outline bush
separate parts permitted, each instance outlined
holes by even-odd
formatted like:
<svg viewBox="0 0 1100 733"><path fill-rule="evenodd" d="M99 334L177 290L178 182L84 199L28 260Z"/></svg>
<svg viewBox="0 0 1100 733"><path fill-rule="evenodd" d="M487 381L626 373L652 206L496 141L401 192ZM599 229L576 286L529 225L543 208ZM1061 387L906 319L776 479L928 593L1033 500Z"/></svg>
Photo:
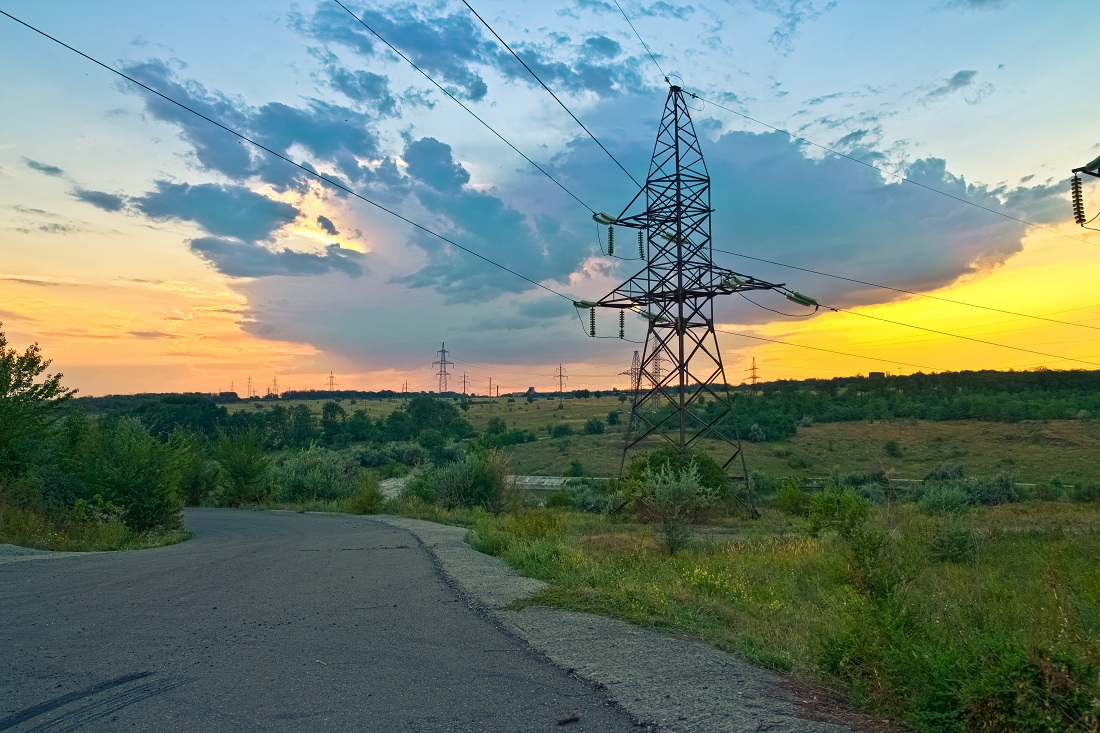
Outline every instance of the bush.
<svg viewBox="0 0 1100 733"><path fill-rule="evenodd" d="M622 502L621 497L612 488L611 482L592 479L585 479L577 481L570 481L564 491L569 495L572 508L578 511L595 514L601 514L606 512L610 506L619 506Z"/></svg>
<svg viewBox="0 0 1100 733"><path fill-rule="evenodd" d="M1070 497L1077 502L1094 502L1100 499L1100 484L1092 482L1085 481L1077 484L1070 490Z"/></svg>
<svg viewBox="0 0 1100 733"><path fill-rule="evenodd" d="M612 426L620 424L621 420L621 414L619 410L613 410L608 413L606 420L606 423Z"/></svg>
<svg viewBox="0 0 1100 733"><path fill-rule="evenodd" d="M931 469L925 476L923 480L926 482L943 482L958 481L964 479L964 468L960 465L939 464Z"/></svg>
<svg viewBox="0 0 1100 733"><path fill-rule="evenodd" d="M804 491L800 481L788 478L781 481L776 491L775 506L782 511L798 516L807 516L809 508L809 498Z"/></svg>
<svg viewBox="0 0 1100 733"><path fill-rule="evenodd" d="M381 511L385 502L385 498L380 486L378 476L370 471L361 471L356 480L357 485L354 493L345 500L343 508L346 512L360 515L375 514Z"/></svg>
<svg viewBox="0 0 1100 733"><path fill-rule="evenodd" d="M884 451L886 455L895 458L900 458L903 456L903 452L897 441L889 440L884 443Z"/></svg>
<svg viewBox="0 0 1100 733"><path fill-rule="evenodd" d="M830 486L812 498L809 504L810 532L813 537L826 530L832 530L845 539L851 539L866 522L870 514L871 504L857 496L852 488Z"/></svg>
<svg viewBox="0 0 1100 733"><path fill-rule="evenodd" d="M968 495L972 504L989 506L1017 502L1024 498L1016 485L1015 478L1011 473L1002 472L991 478L986 480L970 478L962 482L961 486Z"/></svg>
<svg viewBox="0 0 1100 733"><path fill-rule="evenodd" d="M922 513L930 515L947 515L964 513L969 509L971 502L969 495L958 487L953 485L936 486L925 492L918 503L918 508Z"/></svg>
<svg viewBox="0 0 1100 733"><path fill-rule="evenodd" d="M253 426L245 429L231 430L219 429L214 446L214 456L220 465L219 484L215 497L215 503L220 506L238 506L246 504L263 504L271 498L271 486L268 480L271 458L266 451L262 432Z"/></svg>
<svg viewBox="0 0 1100 733"><path fill-rule="evenodd" d="M956 517L945 522L934 534L929 548L930 558L937 562L967 563L973 561L977 552L977 540L972 526L962 518Z"/></svg>
<svg viewBox="0 0 1100 733"><path fill-rule="evenodd" d="M655 470L649 466L645 467L637 477L631 479L626 488L627 497L632 499L641 518L659 524L662 543L671 555L688 545L691 538L689 525L701 512L715 503L719 497L718 490L701 484L698 467L693 461L689 461L686 465L676 466L666 463Z"/></svg>
<svg viewBox="0 0 1100 733"><path fill-rule="evenodd" d="M469 454L463 461L430 471L422 471L408 481L402 493L447 509L480 507L495 512L503 511L511 500L514 487L508 477L509 469L505 454L495 450Z"/></svg>
<svg viewBox="0 0 1100 733"><path fill-rule="evenodd" d="M599 417L594 417L586 421L584 428L584 434L589 435L599 435L605 433L605 423Z"/></svg>
<svg viewBox="0 0 1100 733"><path fill-rule="evenodd" d="M90 433L82 451L85 500L94 500L98 494L104 501L121 508L123 523L134 532L177 529L182 526L182 502L177 492L178 479L177 456L172 448L151 435L138 418L131 417L104 421Z"/></svg>
<svg viewBox="0 0 1100 733"><path fill-rule="evenodd" d="M330 501L348 498L359 488L360 467L354 457L346 453L340 453L314 446L305 450L288 453L272 466L270 479L274 487L274 496L279 502L302 503L314 501Z"/></svg>
<svg viewBox="0 0 1100 733"><path fill-rule="evenodd" d="M631 461L626 476L628 482L638 479L648 470L655 472L666 466L678 470L693 464L698 472L699 480L703 486L717 491L721 496L725 496L728 490L728 480L721 466L707 454L694 450L682 453L676 446L667 446L659 449L643 453Z"/></svg>
<svg viewBox="0 0 1100 733"><path fill-rule="evenodd" d="M176 451L177 465L179 476L178 490L184 506L202 506L216 490L218 480L219 464L208 455L209 447L206 437L197 431L187 428L178 428L170 435L170 443Z"/></svg>
<svg viewBox="0 0 1100 733"><path fill-rule="evenodd" d="M574 434L573 427L567 423L557 423L551 427L550 432L552 438L557 438L570 436Z"/></svg>

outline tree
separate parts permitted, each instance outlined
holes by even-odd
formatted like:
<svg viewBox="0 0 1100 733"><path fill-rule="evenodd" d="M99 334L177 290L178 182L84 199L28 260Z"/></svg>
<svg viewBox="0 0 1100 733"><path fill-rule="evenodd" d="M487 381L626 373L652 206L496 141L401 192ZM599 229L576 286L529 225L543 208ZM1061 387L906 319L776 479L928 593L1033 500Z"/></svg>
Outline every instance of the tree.
<svg viewBox="0 0 1100 733"><path fill-rule="evenodd" d="M325 443L330 445L336 442L341 433L343 432L347 415L346 411L335 400L329 400L323 404L322 408L321 427L323 436Z"/></svg>
<svg viewBox="0 0 1100 733"><path fill-rule="evenodd" d="M13 348L8 348L5 334L0 330L0 477L20 475L36 464L38 455L43 451L51 417L58 405L71 398L77 391L61 387L62 373L48 374L37 382L52 362L43 358L37 343L32 344L22 354Z"/></svg>

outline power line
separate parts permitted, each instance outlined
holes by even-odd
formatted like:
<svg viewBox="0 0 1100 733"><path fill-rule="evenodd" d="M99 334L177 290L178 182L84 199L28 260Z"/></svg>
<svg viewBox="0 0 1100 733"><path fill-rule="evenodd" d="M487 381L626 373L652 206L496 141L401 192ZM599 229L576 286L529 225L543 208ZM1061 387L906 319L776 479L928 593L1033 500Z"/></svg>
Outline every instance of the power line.
<svg viewBox="0 0 1100 733"><path fill-rule="evenodd" d="M879 284L779 262L735 252L714 248L713 251L791 269L854 283L920 297L1009 315L1096 330L1100 330L1100 327L1011 311L1004 309L917 292L891 286Z"/></svg>
<svg viewBox="0 0 1100 733"><path fill-rule="evenodd" d="M632 181L641 189L642 185L633 176L578 118L539 77L531 68L472 7L466 0L461 1L470 11L531 75L555 100Z"/></svg>
<svg viewBox="0 0 1100 733"><path fill-rule="evenodd" d="M383 37L363 20L357 16L339 0L332 0L343 9L354 19L436 87L491 132L572 198L592 213L597 213L593 209L555 178L541 166L529 157L485 121L447 89L438 83L426 72Z"/></svg>
<svg viewBox="0 0 1100 733"><path fill-rule="evenodd" d="M93 63L180 108L187 111L263 151L299 169L309 175L362 201L408 224L461 250L544 290L571 302L573 298L540 283L446 237L410 219L385 206L365 197L352 189L285 156L255 140L180 102L149 86L129 75L102 62L47 33L0 9L1 14Z"/></svg>
<svg viewBox="0 0 1100 733"><path fill-rule="evenodd" d="M745 338L812 350L860 359L890 363L935 371L948 371L939 368L904 362L899 360L865 356L836 350L799 344L792 342L725 330L716 328L714 331Z"/></svg>
<svg viewBox="0 0 1100 733"><path fill-rule="evenodd" d="M667 80L667 76L661 67L652 51L643 39L617 0L614 0L615 5L618 9L629 26L636 36L663 77Z"/></svg>
<svg viewBox="0 0 1100 733"><path fill-rule="evenodd" d="M754 118L696 94L688 92L691 97L712 105L718 108L775 131L785 134L794 139L877 171L907 183L1010 220L1060 236L1096 247L1100 246L1085 239L1069 235L1047 226L1034 223L977 203L968 199L913 180L902 174L894 172L797 135L789 131Z"/></svg>

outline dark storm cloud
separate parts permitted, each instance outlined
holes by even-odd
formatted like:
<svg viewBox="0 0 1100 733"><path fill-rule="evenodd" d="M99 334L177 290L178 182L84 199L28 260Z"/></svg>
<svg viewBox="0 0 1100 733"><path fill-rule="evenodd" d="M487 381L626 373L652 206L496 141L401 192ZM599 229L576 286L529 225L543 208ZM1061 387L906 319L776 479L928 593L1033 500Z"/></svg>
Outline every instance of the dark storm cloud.
<svg viewBox="0 0 1100 733"><path fill-rule="evenodd" d="M295 220L299 214L298 208L286 203L272 200L245 187L211 184L190 185L156 181L156 191L130 200L131 205L139 212L154 220L174 219L194 222L211 234L237 238L247 241L267 240L274 232Z"/></svg>
<svg viewBox="0 0 1100 733"><path fill-rule="evenodd" d="M121 196L104 192L77 188L72 194L76 199L110 212L117 212L122 210L126 203L126 199Z"/></svg>
<svg viewBox="0 0 1100 733"><path fill-rule="evenodd" d="M193 252L214 266L219 272L232 277L257 277L322 275L330 273L342 273L352 277L359 277L364 273L366 258L362 253L342 248L339 244L328 245L323 254L297 252L286 249L273 250L258 244L222 237L204 237L191 240L188 244Z"/></svg>
<svg viewBox="0 0 1100 733"><path fill-rule="evenodd" d="M392 114L396 108L396 102L389 90L388 79L381 75L360 70L353 71L333 65L329 69L330 81L333 87L354 101L371 105L382 114Z"/></svg>
<svg viewBox="0 0 1100 733"><path fill-rule="evenodd" d="M56 177L63 175L63 170L59 167L43 163L24 157L22 160L27 167L47 175Z"/></svg>
<svg viewBox="0 0 1100 733"><path fill-rule="evenodd" d="M319 215L317 218L317 222L324 232L330 236L337 236L339 233L332 221L323 215Z"/></svg>

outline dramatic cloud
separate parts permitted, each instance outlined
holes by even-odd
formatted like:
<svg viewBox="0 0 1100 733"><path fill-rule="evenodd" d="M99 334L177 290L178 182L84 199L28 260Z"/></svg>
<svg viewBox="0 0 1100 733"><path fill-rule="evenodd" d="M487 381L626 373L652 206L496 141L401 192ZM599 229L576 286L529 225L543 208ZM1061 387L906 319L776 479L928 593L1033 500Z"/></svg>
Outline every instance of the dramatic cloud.
<svg viewBox="0 0 1100 733"><path fill-rule="evenodd" d="M484 40L481 27L468 12L429 16L422 14L422 9L412 4L392 6L384 12L348 4L356 16L438 81L458 87L458 96L474 101L484 98L488 90L483 79L472 66L487 61L487 50L493 46ZM338 6L323 3L310 20L297 19L299 28L318 41L350 47L366 59L386 48L377 42L373 35Z"/></svg>
<svg viewBox="0 0 1100 733"><path fill-rule="evenodd" d="M356 184L366 183L377 178L371 168L362 166L359 160L380 158L373 115L320 100L309 100L304 107L294 107L281 103L271 103L255 108L192 81L180 81L163 61L156 60L125 67L126 72L188 106L292 160L299 159L302 151L308 155L306 167L313 169L309 162L331 164L346 181ZM148 112L158 119L179 126L182 136L193 148L198 162L205 168L241 182L257 177L281 190L292 189L302 191L311 177L284 161L245 144L242 140L198 117L157 97L143 96Z"/></svg>
<svg viewBox="0 0 1100 733"><path fill-rule="evenodd" d="M408 173L415 178L440 191L457 190L470 181L470 175L463 167L452 160L451 147L431 137L414 141L408 144L403 157L408 165Z"/></svg>
<svg viewBox="0 0 1100 733"><path fill-rule="evenodd" d="M328 245L322 254L298 252L285 249L274 251L261 245L223 237L204 237L194 239L189 242L191 250L224 274L238 278L250 277L323 275L329 273L341 273L353 277L360 277L364 272L366 255L342 248L339 244Z"/></svg>
<svg viewBox="0 0 1100 733"><path fill-rule="evenodd" d="M63 175L63 170L59 167L43 163L27 158L23 158L22 160L27 167L50 176L59 176Z"/></svg>
<svg viewBox="0 0 1100 733"><path fill-rule="evenodd" d="M273 200L240 186L224 186L213 184L190 185L156 181L156 191L130 200L132 206L147 217L157 220L172 219L195 222L211 234L237 238L247 241L268 240L274 232L295 220L299 214L298 209L289 204Z"/></svg>
<svg viewBox="0 0 1100 733"><path fill-rule="evenodd" d="M337 236L339 233L332 221L323 215L319 215L317 218L317 222L324 232L330 236Z"/></svg>

